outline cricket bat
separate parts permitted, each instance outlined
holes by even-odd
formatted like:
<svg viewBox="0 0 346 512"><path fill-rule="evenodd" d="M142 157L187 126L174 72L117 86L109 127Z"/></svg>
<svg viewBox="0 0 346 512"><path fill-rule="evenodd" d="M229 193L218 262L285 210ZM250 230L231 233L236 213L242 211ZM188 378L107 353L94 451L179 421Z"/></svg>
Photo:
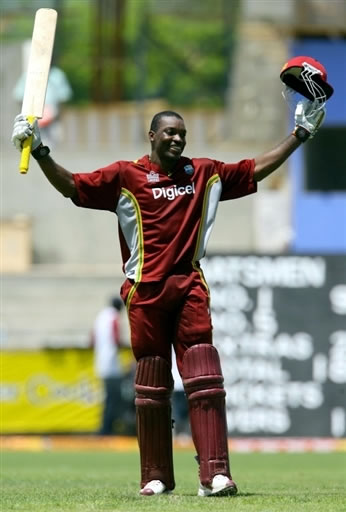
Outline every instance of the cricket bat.
<svg viewBox="0 0 346 512"><path fill-rule="evenodd" d="M22 106L22 112L27 118L31 124L38 118L42 118L48 81L50 67L53 50L57 18L57 11L49 8L40 8L36 12L26 78L24 94ZM32 141L32 136L24 140L19 169L21 174L26 174L28 170Z"/></svg>

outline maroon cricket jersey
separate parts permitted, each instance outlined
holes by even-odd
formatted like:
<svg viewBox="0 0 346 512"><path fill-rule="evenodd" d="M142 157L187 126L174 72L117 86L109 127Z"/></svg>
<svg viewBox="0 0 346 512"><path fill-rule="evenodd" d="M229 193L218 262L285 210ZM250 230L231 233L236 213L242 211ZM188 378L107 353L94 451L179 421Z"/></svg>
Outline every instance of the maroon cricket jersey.
<svg viewBox="0 0 346 512"><path fill-rule="evenodd" d="M214 223L219 201L238 198L257 191L257 185L253 178L255 163L253 159L231 164L205 158L181 158L172 174L168 175L156 164L151 163L147 155L136 161L118 161L91 173L78 173L73 175L77 189L77 195L74 199L75 204L82 207L111 211L117 214L119 225L119 234L123 263L123 270L127 277L137 282L160 281L177 267L197 262L204 256L208 240Z"/></svg>

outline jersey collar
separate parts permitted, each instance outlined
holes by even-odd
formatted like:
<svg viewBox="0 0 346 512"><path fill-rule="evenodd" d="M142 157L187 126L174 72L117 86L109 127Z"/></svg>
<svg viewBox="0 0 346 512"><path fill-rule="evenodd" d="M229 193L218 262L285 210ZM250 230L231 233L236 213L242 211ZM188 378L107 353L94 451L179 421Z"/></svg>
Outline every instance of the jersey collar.
<svg viewBox="0 0 346 512"><path fill-rule="evenodd" d="M145 155L135 162L139 165L143 166L145 169L166 174L161 168L160 166L156 164L151 162L150 159L149 155ZM190 159L186 157L181 157L179 161L178 160L175 170L167 176L171 176L182 170L182 168L188 164L192 163Z"/></svg>

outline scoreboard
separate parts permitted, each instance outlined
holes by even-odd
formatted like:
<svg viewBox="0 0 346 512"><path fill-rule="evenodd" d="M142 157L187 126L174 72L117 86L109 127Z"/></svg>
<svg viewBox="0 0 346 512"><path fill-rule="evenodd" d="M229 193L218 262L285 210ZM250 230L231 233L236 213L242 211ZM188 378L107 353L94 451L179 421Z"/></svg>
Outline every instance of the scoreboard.
<svg viewBox="0 0 346 512"><path fill-rule="evenodd" d="M346 437L346 255L220 255L214 254L202 259L202 267L210 289L214 339L221 358L227 395L227 416L229 433L236 436L287 436Z"/></svg>

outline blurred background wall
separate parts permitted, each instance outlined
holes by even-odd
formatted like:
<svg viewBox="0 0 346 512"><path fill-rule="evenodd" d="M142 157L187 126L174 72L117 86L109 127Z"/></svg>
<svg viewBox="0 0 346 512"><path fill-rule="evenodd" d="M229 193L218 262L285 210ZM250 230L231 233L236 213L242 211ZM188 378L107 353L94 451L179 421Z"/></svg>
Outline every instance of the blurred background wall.
<svg viewBox="0 0 346 512"><path fill-rule="evenodd" d="M64 72L72 92L69 99L58 104L59 115L53 123L42 130L52 149L53 157L71 171L91 171L119 159L135 159L149 151L147 133L150 121L156 112L167 108L177 110L185 119L188 130L186 156L206 156L229 162L254 156L274 146L292 129L292 116L281 95L280 69L291 55L308 54L322 61L336 90L327 107L327 119L316 138L297 151L279 171L263 183L255 196L220 204L217 221L209 243L209 254L290 254L307 253L344 255L346 251L346 101L346 0L203 0L171 0L44 0L1 0L1 45L1 258L2 273L1 338L3 349L58 347L85 347L93 318L108 297L118 290L123 279L117 236L116 217L108 213L78 209L50 186L33 160L26 177L18 173L19 155L10 143L14 115L20 111L20 101L14 92L23 73L24 47L31 35L35 10L41 6L58 9L58 27L52 65Z"/></svg>

